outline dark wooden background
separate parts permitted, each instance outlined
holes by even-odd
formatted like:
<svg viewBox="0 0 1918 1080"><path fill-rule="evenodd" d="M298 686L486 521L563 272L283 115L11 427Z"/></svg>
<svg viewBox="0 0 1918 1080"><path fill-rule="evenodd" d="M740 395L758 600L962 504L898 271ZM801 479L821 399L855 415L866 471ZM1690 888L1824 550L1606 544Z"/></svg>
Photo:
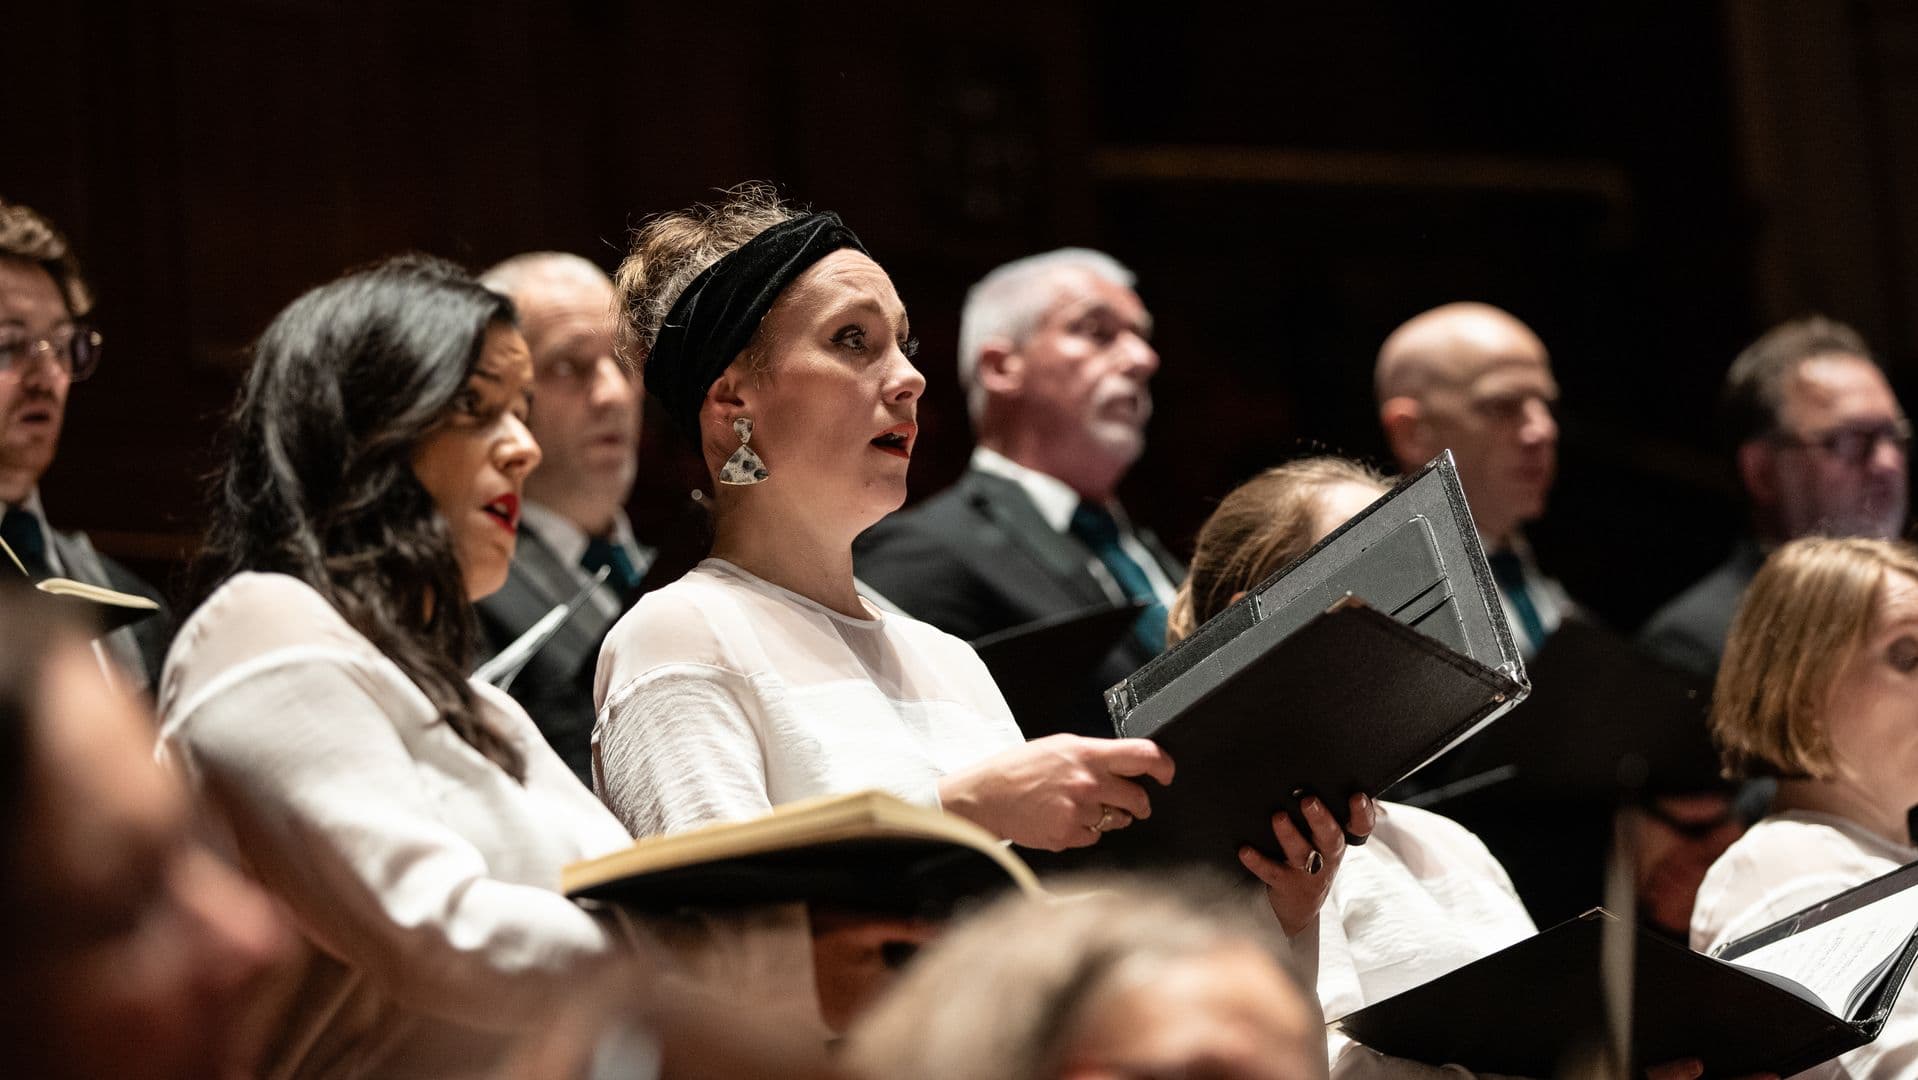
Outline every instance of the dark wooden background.
<svg viewBox="0 0 1918 1080"><path fill-rule="evenodd" d="M1380 454L1368 379L1377 344L1396 323L1431 304L1469 297L1502 304L1535 326L1551 348L1565 393L1561 480L1536 546L1577 596L1626 629L1718 558L1738 522L1734 487L1709 427L1714 388L1734 352L1771 321L1814 309L1856 322L1882 350L1908 401L1918 348L1918 8L1885 0L1759 0L1690 4L1020 4L465 2L244 0L6 5L9 67L0 194L49 213L74 239L97 288L109 353L100 374L75 389L62 453L43 488L52 516L165 581L194 544L210 443L251 339L292 296L348 267L398 250L428 250L477 266L530 247L573 249L611 267L631 222L751 178L845 215L892 274L911 309L930 383L913 495L935 492L963 465L970 441L951 375L957 308L965 285L1000 260L1068 242L1106 248L1135 267L1160 327L1159 413L1125 495L1134 513L1182 548L1217 496L1258 468L1310 447ZM675 518L696 466L651 423L633 508L642 535Z"/></svg>

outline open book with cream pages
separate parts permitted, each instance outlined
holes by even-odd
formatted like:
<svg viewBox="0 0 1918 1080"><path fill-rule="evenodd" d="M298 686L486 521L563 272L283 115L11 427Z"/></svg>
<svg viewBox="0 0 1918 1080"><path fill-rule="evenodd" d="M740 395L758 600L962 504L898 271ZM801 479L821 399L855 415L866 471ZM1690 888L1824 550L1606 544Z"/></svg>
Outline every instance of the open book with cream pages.
<svg viewBox="0 0 1918 1080"><path fill-rule="evenodd" d="M106 634L158 613L159 605L149 598L62 577L50 577L33 582L35 588L74 612L76 617L99 634ZM31 577L10 546L0 539L0 555L24 577Z"/></svg>
<svg viewBox="0 0 1918 1080"><path fill-rule="evenodd" d="M762 817L638 840L625 849L567 867L562 876L562 890L575 898L609 901L640 912L664 912L683 907L721 907L804 901L897 914L939 914L961 900L1014 888L1036 896L1042 892L1031 870L1003 842L972 822L940 810L911 804L883 792L869 791L785 803Z"/></svg>

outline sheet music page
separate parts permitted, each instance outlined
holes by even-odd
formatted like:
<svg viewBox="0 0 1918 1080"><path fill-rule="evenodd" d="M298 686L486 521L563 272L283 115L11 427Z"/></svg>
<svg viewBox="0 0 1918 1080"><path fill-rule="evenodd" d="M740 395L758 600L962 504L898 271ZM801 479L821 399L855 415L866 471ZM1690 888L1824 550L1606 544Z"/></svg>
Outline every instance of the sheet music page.
<svg viewBox="0 0 1918 1080"><path fill-rule="evenodd" d="M1907 889L1728 961L1738 966L1771 972L1792 980L1814 993L1832 1014L1848 1019L1854 999L1870 980L1874 982L1918 927L1918 889Z"/></svg>

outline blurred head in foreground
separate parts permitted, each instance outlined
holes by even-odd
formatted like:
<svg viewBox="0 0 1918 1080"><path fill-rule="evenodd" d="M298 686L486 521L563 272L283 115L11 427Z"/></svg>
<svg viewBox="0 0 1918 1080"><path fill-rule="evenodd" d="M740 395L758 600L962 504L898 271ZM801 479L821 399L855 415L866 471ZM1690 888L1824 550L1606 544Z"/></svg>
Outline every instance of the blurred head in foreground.
<svg viewBox="0 0 1918 1080"><path fill-rule="evenodd" d="M1075 886L1069 899L1004 898L950 930L918 957L893 992L869 1012L848 1036L844 1065L860 1077L935 1076L953 1080L1131 1080L1146 1077L1202 1077L1214 1080L1281 1080L1326 1076L1325 1048L1319 1009L1278 960L1278 929L1269 915L1242 890L1207 881L1157 882L1118 877Z"/></svg>
<svg viewBox="0 0 1918 1080"><path fill-rule="evenodd" d="M143 704L108 684L84 634L39 595L11 586L0 590L0 901L0 1055L11 1075L42 1077L234 1077L250 1075L265 1027L257 1012L262 984L288 954L291 940L265 896L208 852L190 835L188 805L176 780L152 760L153 723Z"/></svg>

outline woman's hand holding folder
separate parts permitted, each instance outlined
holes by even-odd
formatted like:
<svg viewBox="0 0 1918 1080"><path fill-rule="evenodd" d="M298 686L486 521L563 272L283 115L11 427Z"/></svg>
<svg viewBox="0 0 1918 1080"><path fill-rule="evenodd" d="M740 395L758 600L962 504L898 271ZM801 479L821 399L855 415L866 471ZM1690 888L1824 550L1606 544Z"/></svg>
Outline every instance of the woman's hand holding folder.
<svg viewBox="0 0 1918 1080"><path fill-rule="evenodd" d="M1173 782L1173 760L1159 745L1147 739L1102 739L1063 734L1038 739L989 758L941 780L939 792L943 807L1018 845L1055 851L1095 844L1103 833L1120 829L1151 814L1149 797L1137 778L1149 777L1163 785Z"/></svg>
<svg viewBox="0 0 1918 1080"><path fill-rule="evenodd" d="M1286 857L1285 863L1276 862L1248 845L1239 850L1240 862L1266 885L1268 901L1287 936L1295 936L1310 925L1325 900L1347 847L1346 834L1362 839L1370 835L1376 823L1375 801L1363 794L1354 794L1350 799L1348 823L1342 828L1321 799L1308 795L1299 802L1311 836L1304 835L1284 810L1272 815L1273 833Z"/></svg>

